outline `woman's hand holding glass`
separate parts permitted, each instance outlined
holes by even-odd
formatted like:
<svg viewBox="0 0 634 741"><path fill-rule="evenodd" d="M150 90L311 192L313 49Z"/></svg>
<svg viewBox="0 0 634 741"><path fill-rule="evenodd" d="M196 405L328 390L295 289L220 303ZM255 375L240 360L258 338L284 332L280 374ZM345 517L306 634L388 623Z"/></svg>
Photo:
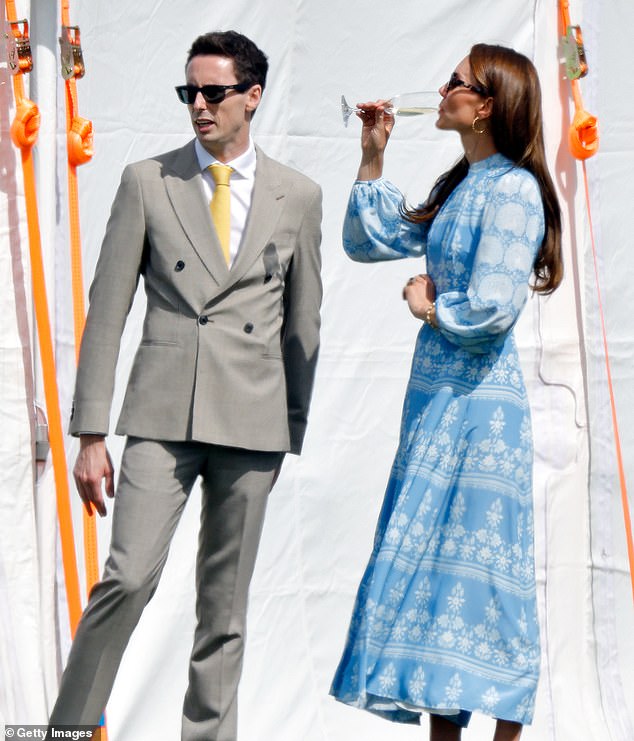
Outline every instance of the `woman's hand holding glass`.
<svg viewBox="0 0 634 741"><path fill-rule="evenodd" d="M390 100L378 100L357 105L358 110L356 114L362 122L361 142L362 156L358 174L358 180L371 180L381 177L383 168L383 154L395 122L394 115L386 110L390 107Z"/></svg>

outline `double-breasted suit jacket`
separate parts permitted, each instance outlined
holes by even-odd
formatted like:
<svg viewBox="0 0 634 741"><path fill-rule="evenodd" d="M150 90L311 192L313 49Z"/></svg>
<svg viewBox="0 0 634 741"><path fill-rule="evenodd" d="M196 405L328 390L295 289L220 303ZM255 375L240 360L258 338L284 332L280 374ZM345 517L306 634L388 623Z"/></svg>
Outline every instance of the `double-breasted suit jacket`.
<svg viewBox="0 0 634 741"><path fill-rule="evenodd" d="M251 206L240 249L230 270L225 263L202 188L200 169L193 141L179 149L126 167L115 199L90 292L90 306L82 343L70 432L107 434L120 339L140 276L144 278L147 306L142 336L129 379L116 433L158 440L191 440L256 450L301 452L319 345L321 189L312 180L256 151L256 174Z"/></svg>

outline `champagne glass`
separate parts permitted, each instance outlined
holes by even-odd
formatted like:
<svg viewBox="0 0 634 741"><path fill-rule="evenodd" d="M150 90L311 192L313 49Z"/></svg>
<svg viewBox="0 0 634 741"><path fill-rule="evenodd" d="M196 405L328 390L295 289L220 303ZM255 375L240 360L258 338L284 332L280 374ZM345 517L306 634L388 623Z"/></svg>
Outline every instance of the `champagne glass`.
<svg viewBox="0 0 634 741"><path fill-rule="evenodd" d="M404 93L392 96L389 100L389 104L385 109L386 112L395 116L414 116L438 112L439 97L439 93L431 91L420 91L418 92ZM344 95L341 95L341 106L344 125L347 127L350 116L354 113L360 112L360 109L353 107L348 104Z"/></svg>

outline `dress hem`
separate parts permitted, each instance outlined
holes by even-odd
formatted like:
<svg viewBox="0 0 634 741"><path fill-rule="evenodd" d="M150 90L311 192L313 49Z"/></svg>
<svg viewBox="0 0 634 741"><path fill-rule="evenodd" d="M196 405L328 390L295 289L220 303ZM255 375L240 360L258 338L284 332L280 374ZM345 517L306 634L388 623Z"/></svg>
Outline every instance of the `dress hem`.
<svg viewBox="0 0 634 741"><path fill-rule="evenodd" d="M440 706L436 707L425 705L414 704L406 700L372 694L339 696L332 689L329 694L338 702L362 710L369 712L392 722L413 725L420 725L422 714L429 714L440 715L445 717L456 716L462 713L477 713L493 719L513 722L528 726L532 724L532 715L521 719L516 717L503 717L508 714L496 715L487 711L480 707L469 708Z"/></svg>

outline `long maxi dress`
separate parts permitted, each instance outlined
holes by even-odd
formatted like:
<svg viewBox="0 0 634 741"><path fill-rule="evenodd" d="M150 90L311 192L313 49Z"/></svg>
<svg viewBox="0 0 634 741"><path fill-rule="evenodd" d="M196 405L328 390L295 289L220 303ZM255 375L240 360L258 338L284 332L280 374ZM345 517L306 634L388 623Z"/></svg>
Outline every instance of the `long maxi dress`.
<svg viewBox="0 0 634 741"><path fill-rule="evenodd" d="M364 262L426 256L426 270L435 283L438 330L424 323L418 335L403 410L399 443L376 531L373 551L360 585L343 654L330 691L336 699L400 722L419 722L422 710L450 716L465 726L472 711L525 724L532 721L540 658L533 552L532 439L529 408L512 329L526 301L534 259L544 236L543 204L535 177L498 153L471 166L465 179L458 185L429 226L405 222L399 214L402 195L388 180L359 181L353 186L344 227L344 249L352 259Z"/></svg>

